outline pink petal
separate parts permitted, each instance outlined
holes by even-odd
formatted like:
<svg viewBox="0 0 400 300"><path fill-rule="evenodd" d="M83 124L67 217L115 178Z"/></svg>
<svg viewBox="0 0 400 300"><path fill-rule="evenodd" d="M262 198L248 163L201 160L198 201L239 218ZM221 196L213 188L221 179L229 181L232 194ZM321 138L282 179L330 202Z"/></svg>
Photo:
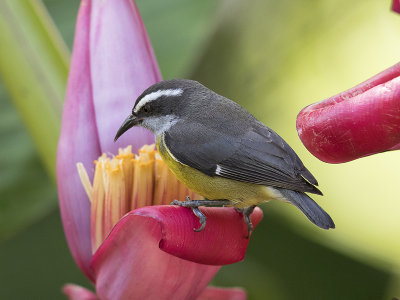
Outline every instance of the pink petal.
<svg viewBox="0 0 400 300"><path fill-rule="evenodd" d="M63 291L66 296L67 296L69 300L99 300L99 298L94 293L87 289L83 287L73 284L67 284L63 287Z"/></svg>
<svg viewBox="0 0 400 300"><path fill-rule="evenodd" d="M110 299L115 300L122 299L192 299L196 298L219 269L219 267L198 264L178 258L160 250L158 245L162 237L160 223L152 218L129 214L119 222L106 240L94 255L92 263L96 278L96 291L101 299Z"/></svg>
<svg viewBox="0 0 400 300"><path fill-rule="evenodd" d="M91 178L93 174L93 162L101 153L98 138L92 101L92 88L90 78L89 55L89 42L90 2L82 2L79 12L77 22L74 46L63 114L60 138L58 146L57 163L57 179L60 209L65 233L70 250L77 264L87 276L91 278L91 272L89 268L89 263L92 256L90 238L90 205L77 173L76 162L83 162Z"/></svg>
<svg viewBox="0 0 400 300"><path fill-rule="evenodd" d="M198 300L246 300L247 298L246 292L243 289L239 288L227 288L211 287L207 287L201 294L197 299Z"/></svg>
<svg viewBox="0 0 400 300"><path fill-rule="evenodd" d="M400 0L393 0L392 6L392 10L395 12L400 13Z"/></svg>
<svg viewBox="0 0 400 300"><path fill-rule="evenodd" d="M57 177L60 206L64 229L71 252L78 265L87 276L92 278L88 265L91 257L89 214L89 202L77 173L76 163L82 161L92 179L94 170L93 161L103 152L117 153L117 148L122 145L132 144L134 153L144 144L154 142L154 135L143 129L130 130L117 144L112 143L114 136L122 122L129 113L135 99L145 88L161 79L151 46L136 7L132 1L124 0L106 1L82 1L78 16L74 46L63 117L61 134L58 148L57 167Z"/></svg>
<svg viewBox="0 0 400 300"><path fill-rule="evenodd" d="M304 108L297 117L297 130L300 138L308 150L319 159L331 163L340 163L389 150L398 149L400 144L400 63L399 63L355 87L340 94Z"/></svg>
<svg viewBox="0 0 400 300"><path fill-rule="evenodd" d="M162 238L160 242L160 247L163 251L184 259L199 263L211 265L222 265L231 264L243 260L250 239L246 238L248 231L242 215L237 212L234 208L200 208L207 217L207 222L205 228L200 232L196 232L192 229L200 227L198 218L194 215L190 209L174 206L150 206L132 211L133 214L154 218L159 222L162 227ZM262 218L262 212L258 207L251 217L254 226L258 225Z"/></svg>
<svg viewBox="0 0 400 300"><path fill-rule="evenodd" d="M115 134L124 120L130 113L137 97L149 86L161 80L161 75L154 54L141 18L134 2L129 0L105 0L103 1L93 1L91 24L90 48L91 68L95 112L101 147L103 152L117 153L118 147L132 144L132 151L136 152L144 144L154 143L154 137L150 132L142 128L133 128L121 137L117 143L113 142Z"/></svg>
<svg viewBox="0 0 400 300"><path fill-rule="evenodd" d="M232 208L208 208L204 210L208 217L207 225L203 232L197 233L191 229L198 226L198 221L189 209L172 206L153 206L134 210L121 219L95 254L91 264L95 274L97 295L102 299L193 299L197 298L220 267L201 264L179 258L174 255L180 255L199 261L204 261L208 260L212 263L229 261L233 262L232 257L236 257L236 262L244 256L242 243L247 246L248 240L243 238L246 234L243 225L243 219ZM253 218L255 225L261 218L261 211L257 209ZM175 252L173 256L160 249L166 249L166 244L168 249ZM229 259L224 258L224 250ZM173 242L177 243L176 247L171 246ZM241 241L236 242L234 236ZM211 254L204 253L208 250Z"/></svg>

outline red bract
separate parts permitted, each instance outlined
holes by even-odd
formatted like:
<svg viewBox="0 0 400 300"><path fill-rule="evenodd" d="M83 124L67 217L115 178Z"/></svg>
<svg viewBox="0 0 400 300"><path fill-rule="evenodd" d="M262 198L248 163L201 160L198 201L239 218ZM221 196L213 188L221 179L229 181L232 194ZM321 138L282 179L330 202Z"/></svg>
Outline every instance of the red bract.
<svg viewBox="0 0 400 300"><path fill-rule="evenodd" d="M242 216L232 208L206 208L202 209L207 218L207 226L200 234L192 230L200 226L198 220L189 209L171 206L152 206L133 210L119 220L106 238L101 239L94 249L91 244L91 206L78 174L76 163L81 162L81 169L86 169L88 174L85 187L93 188L88 181L92 182L94 171L93 162L104 152L117 154L117 148L131 144L135 154L141 146L154 142L154 136L142 128L132 128L115 146L113 138L126 114L131 108L135 99L143 90L161 79L151 46L134 2L127 0L82 1L77 22L75 39L57 158L57 180L61 213L66 238L72 254L79 267L94 284L96 289L95 293L75 285L65 285L64 292L72 299L245 299L245 293L239 289L205 288L221 265L237 262L243 259L249 240L245 238L247 229ZM172 194L167 188L156 190L157 199L167 200ZM252 216L253 224L258 224L262 217L261 210L257 209ZM142 203L141 194L136 187L135 202ZM135 173L137 179L143 182L145 177ZM147 197L153 192L144 191ZM96 217L102 217L100 212Z"/></svg>
<svg viewBox="0 0 400 300"><path fill-rule="evenodd" d="M395 12L400 13L400 0L393 0L392 6L392 10Z"/></svg>
<svg viewBox="0 0 400 300"><path fill-rule="evenodd" d="M208 218L206 228L200 234L192 230L198 226L198 220L189 209L171 206L152 206L137 209L128 214L119 221L103 244L94 255L91 262L93 267L96 279L96 290L101 299L196 299L219 269L219 265L235 262L243 258L248 242L246 238L247 228L241 216L232 208L223 209L219 208L209 208L203 210ZM258 209L258 213L252 215L252 220L258 225L262 215Z"/></svg>
<svg viewBox="0 0 400 300"><path fill-rule="evenodd" d="M302 142L311 153L321 160L330 163L342 163L366 156L386 151L400 149L400 62L392 67L353 88L327 99L304 108L297 116L297 131Z"/></svg>

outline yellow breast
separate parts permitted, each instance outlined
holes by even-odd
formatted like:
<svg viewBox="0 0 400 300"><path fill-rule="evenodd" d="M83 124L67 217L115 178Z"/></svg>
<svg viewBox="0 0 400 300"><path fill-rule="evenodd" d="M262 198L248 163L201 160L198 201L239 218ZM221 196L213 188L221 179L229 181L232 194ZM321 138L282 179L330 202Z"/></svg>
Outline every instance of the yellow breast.
<svg viewBox="0 0 400 300"><path fill-rule="evenodd" d="M232 201L235 207L247 207L253 205L257 205L261 203L272 199L279 198L279 194L269 187L265 186L233 180L218 176L209 176L191 167L180 162L174 157L166 146L163 133L157 139L156 144L160 155L170 169L179 180L192 190L210 200L220 200L224 199Z"/></svg>

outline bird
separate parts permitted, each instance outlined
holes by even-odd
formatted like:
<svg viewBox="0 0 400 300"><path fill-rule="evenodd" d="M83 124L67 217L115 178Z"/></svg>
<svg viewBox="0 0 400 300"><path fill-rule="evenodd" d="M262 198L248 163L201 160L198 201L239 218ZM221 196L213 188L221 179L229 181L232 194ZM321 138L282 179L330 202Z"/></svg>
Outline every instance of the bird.
<svg viewBox="0 0 400 300"><path fill-rule="evenodd" d="M304 165L293 149L274 131L255 118L251 113L235 102L211 90L197 81L186 79L172 79L159 82L149 87L137 98L130 114L117 131L114 141L133 126L141 126L148 129L154 133L157 148L161 157L175 176L191 190L203 196L205 200L196 200L188 198L184 201L173 200L172 204L191 208L202 225L194 231L200 231L206 226L206 216L199 210L199 206L231 206L242 212L247 225L249 237L253 230L250 215L258 204L275 199L291 203L296 207L314 224L323 229L336 228L333 220L307 193L322 195L316 179Z"/></svg>

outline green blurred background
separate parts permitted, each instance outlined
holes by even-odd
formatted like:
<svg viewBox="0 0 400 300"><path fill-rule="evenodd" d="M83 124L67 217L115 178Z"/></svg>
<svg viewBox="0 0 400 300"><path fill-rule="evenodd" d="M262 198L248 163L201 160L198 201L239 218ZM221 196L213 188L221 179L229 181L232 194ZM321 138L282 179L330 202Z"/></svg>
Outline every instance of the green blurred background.
<svg viewBox="0 0 400 300"><path fill-rule="evenodd" d="M325 196L315 198L332 216L337 226L336 230L324 231L314 226L294 208L283 203L269 203L262 206L265 216L252 238L245 261L222 268L213 281L215 285L245 287L250 299L389 299L400 296L400 192L399 188L400 174L395 167L400 165L399 152L384 153L341 165L330 165L320 161L307 152L298 137L295 128L296 115L305 106L343 91L398 62L400 55L400 16L390 12L390 1L366 0L349 1L311 0L288 1L258 0L249 1L231 0L137 0L138 5L155 50L164 79L183 77L196 79L218 92L238 102L287 140L318 179ZM55 146L59 128L58 119L46 121L55 123L54 129L43 138L46 143L37 142L41 132L41 121L26 117L33 108L31 99L35 93L16 82L26 75L24 65L39 65L44 75L36 80L50 82L59 105L53 108L56 116L60 114L69 56L67 48L58 42L48 49L29 45L49 40L45 33L35 38L35 28L52 28L46 17L46 9L56 26L49 31L54 36L59 31L67 46L71 50L79 1L43 0L44 6L37 6L38 1L18 0L0 0L0 162L0 299L62 299L61 286L68 281L91 287L73 261L66 245L59 216L53 168L55 150L45 150ZM28 44L17 51L9 42L14 38L18 43L25 38ZM18 57L20 51L27 61L12 64L12 57ZM31 6L39 12L37 20L28 13ZM58 77L46 76L46 72L58 73ZM27 21L33 19L36 27Z"/></svg>

